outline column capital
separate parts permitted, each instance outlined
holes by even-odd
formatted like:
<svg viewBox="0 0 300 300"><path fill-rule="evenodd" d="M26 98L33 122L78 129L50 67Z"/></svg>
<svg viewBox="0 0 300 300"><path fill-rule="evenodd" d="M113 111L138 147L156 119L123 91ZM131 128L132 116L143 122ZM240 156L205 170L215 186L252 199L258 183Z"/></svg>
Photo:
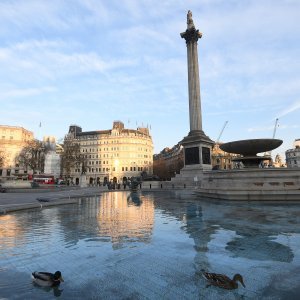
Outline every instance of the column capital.
<svg viewBox="0 0 300 300"><path fill-rule="evenodd" d="M197 42L199 38L203 37L202 36L202 33L197 30L193 27L194 28L188 29L184 32L180 34L182 38L184 38L185 39L187 44L191 42Z"/></svg>
<svg viewBox="0 0 300 300"><path fill-rule="evenodd" d="M187 44L190 42L197 42L200 37L201 39L202 35L202 33L198 31L200 30L195 29L195 26L192 17L192 12L189 10L187 14L187 27L186 31L180 34L181 36L181 37L185 39Z"/></svg>

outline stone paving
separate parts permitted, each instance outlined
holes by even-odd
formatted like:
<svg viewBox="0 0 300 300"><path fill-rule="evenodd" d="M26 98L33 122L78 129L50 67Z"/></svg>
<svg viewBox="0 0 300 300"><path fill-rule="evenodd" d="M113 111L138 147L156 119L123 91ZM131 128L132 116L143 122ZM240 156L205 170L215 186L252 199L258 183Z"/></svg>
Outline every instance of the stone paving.
<svg viewBox="0 0 300 300"><path fill-rule="evenodd" d="M12 192L0 193L0 214L22 209L40 207L41 205L46 206L55 205L74 202L75 198L99 195L100 193L108 191L106 187L89 187L85 188L65 187L48 188L38 189L20 189L20 191L16 190ZM40 202L39 203L38 199L45 200Z"/></svg>

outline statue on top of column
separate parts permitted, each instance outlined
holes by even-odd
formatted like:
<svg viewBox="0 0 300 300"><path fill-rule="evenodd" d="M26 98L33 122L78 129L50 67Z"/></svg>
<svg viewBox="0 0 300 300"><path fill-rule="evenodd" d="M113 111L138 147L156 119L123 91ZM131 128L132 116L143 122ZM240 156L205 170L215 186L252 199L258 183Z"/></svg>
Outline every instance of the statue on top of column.
<svg viewBox="0 0 300 300"><path fill-rule="evenodd" d="M194 23L192 17L192 12L189 10L187 14L187 28L190 29L195 28Z"/></svg>
<svg viewBox="0 0 300 300"><path fill-rule="evenodd" d="M197 42L199 38L203 37L202 36L202 33L197 30L196 30L192 17L192 13L189 9L188 11L187 16L187 27L186 31L180 34L182 38L184 38L185 39L187 44L190 42Z"/></svg>

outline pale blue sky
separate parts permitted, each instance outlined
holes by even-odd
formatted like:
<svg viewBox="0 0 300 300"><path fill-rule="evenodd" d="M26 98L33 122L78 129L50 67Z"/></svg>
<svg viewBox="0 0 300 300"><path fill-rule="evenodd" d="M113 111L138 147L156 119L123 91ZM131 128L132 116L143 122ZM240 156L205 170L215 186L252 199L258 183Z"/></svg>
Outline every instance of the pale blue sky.
<svg viewBox="0 0 300 300"><path fill-rule="evenodd" d="M14 1L0 0L0 124L20 126L33 131L38 138L44 135L53 135L60 140L67 131L70 124L80 125L84 131L110 129L114 120L122 120L126 127L150 126L156 154L165 147L171 147L183 138L189 131L186 46L180 35L186 28L186 16L188 9L192 11L195 25L204 35L198 43L203 124L204 131L212 140L216 140L225 122L229 121L221 138L223 142L254 138L272 138L275 119L280 118L276 137L284 140L284 144L273 152L283 154L286 149L292 148L293 140L300 137L300 1L296 0L173 0L64 0L20 0Z"/></svg>

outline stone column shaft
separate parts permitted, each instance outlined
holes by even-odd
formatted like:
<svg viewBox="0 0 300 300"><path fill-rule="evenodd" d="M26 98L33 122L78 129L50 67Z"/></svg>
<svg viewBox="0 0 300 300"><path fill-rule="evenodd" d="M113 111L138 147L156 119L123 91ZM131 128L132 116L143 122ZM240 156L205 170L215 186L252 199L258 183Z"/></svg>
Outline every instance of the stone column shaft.
<svg viewBox="0 0 300 300"><path fill-rule="evenodd" d="M185 32L181 33L181 37L186 40L187 50L188 79L189 101L190 132L189 134L194 134L202 132L202 121L201 110L200 87L199 77L198 54L197 43L198 39L202 37L202 34L197 30L196 30L192 19L192 15L189 10L187 18L187 28Z"/></svg>
<svg viewBox="0 0 300 300"><path fill-rule="evenodd" d="M198 63L197 46L197 42L192 41L187 44L187 49L188 71L188 78L189 100L189 105L190 127L190 131L198 131L202 130L201 102L200 92L199 71Z"/></svg>

